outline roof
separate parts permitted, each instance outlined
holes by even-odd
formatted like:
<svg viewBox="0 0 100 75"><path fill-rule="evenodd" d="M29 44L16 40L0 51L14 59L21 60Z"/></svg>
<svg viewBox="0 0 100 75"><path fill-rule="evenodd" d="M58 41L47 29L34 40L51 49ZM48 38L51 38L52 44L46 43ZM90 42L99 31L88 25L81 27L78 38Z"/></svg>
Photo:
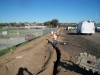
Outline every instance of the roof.
<svg viewBox="0 0 100 75"><path fill-rule="evenodd" d="M94 21L88 20L84 20L78 23L90 22L94 23Z"/></svg>

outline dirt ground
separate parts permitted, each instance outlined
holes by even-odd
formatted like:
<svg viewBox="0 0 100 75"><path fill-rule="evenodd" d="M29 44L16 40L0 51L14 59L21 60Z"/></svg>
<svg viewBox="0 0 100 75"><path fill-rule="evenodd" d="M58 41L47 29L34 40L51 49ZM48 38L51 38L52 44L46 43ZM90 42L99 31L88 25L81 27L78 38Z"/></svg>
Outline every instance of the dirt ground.
<svg viewBox="0 0 100 75"><path fill-rule="evenodd" d="M98 46L97 48L91 45L92 42L80 36L70 34L70 31L67 31L63 29L60 29L58 30L59 34L59 38L57 46L57 48L53 49L51 43L48 42L48 40L51 41L51 34L46 34L48 35L43 36L40 38L31 42L24 46L18 49L13 53L11 52L0 57L0 75L99 75L96 73L92 73L92 71L86 71L86 70L81 68L77 65L73 64L74 60L71 61L71 57L76 55L80 53L86 51L84 52L90 53L97 56L98 57L100 57L100 54L95 51L96 49L100 49L99 46L100 46L100 45L96 44L94 45L97 46Z"/></svg>
<svg viewBox="0 0 100 75"><path fill-rule="evenodd" d="M77 35L76 31L70 31L63 29L61 30L61 34L59 38L62 39L58 42L60 43L57 45L59 48L61 56L60 61L58 64L58 69L57 67L58 72L57 75L98 75L98 73L92 73L92 71L88 71L84 69L79 67L79 66L72 62L75 62L75 59L73 60L74 57L80 53L86 52L87 53L97 57L98 58L100 58L100 52L97 52L97 50L100 50L100 42L97 42L100 40L99 36L100 38L100 34L97 34L97 33L91 36L89 35Z"/></svg>

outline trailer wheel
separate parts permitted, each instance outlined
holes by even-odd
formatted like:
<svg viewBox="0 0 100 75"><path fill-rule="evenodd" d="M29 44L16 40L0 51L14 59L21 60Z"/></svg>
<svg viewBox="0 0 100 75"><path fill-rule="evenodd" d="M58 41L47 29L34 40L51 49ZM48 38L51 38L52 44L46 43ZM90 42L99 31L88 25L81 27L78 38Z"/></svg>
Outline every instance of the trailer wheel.
<svg viewBox="0 0 100 75"><path fill-rule="evenodd" d="M91 35L92 35L92 33L88 34Z"/></svg>

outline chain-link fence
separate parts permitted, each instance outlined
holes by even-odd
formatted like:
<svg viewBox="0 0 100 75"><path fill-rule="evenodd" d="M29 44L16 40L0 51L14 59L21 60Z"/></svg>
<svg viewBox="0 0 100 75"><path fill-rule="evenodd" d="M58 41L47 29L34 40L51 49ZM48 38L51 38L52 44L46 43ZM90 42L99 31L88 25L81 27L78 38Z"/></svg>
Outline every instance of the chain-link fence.
<svg viewBox="0 0 100 75"><path fill-rule="evenodd" d="M51 32L52 31L54 31L58 28L47 28L45 29L25 29L17 30L19 29L13 30L14 29L2 30L0 33L0 50L2 50L15 45L22 43L26 41L28 40L25 40L25 35L30 34L34 34L35 36L35 38L39 36L41 36ZM4 32L8 31L6 32L8 33L2 34L2 32L6 31Z"/></svg>

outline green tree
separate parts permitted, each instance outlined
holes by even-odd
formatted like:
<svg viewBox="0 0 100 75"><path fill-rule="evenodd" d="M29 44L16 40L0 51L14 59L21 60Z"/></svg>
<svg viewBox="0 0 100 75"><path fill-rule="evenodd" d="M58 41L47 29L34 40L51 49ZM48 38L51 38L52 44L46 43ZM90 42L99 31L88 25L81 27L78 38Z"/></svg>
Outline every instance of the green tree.
<svg viewBox="0 0 100 75"><path fill-rule="evenodd" d="M26 25L23 23L21 23L21 27L24 27Z"/></svg>
<svg viewBox="0 0 100 75"><path fill-rule="evenodd" d="M52 27L57 27L58 23L58 20L57 19L53 19L51 22L51 24L54 26Z"/></svg>
<svg viewBox="0 0 100 75"><path fill-rule="evenodd" d="M44 25L47 26L51 24L51 21L48 21L44 22Z"/></svg>
<svg viewBox="0 0 100 75"><path fill-rule="evenodd" d="M9 22L8 27L11 27L11 24Z"/></svg>

